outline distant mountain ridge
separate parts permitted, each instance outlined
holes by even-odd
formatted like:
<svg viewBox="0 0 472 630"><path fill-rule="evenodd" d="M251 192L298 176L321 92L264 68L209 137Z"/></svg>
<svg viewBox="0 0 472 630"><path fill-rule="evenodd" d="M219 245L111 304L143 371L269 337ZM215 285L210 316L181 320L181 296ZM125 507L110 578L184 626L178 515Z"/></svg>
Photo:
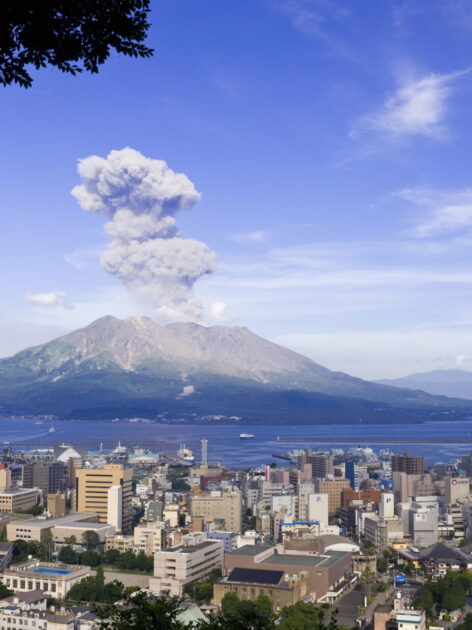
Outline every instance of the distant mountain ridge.
<svg viewBox="0 0 472 630"><path fill-rule="evenodd" d="M453 369L449 370L436 370L422 373L418 373L394 379L383 379L375 382L385 385L403 388L420 389L433 395L442 395L446 396L472 400L472 372L458 369Z"/></svg>
<svg viewBox="0 0 472 630"><path fill-rule="evenodd" d="M428 414L449 412L463 414L472 410L472 403L432 396L426 393L377 384L332 371L299 354L263 339L245 328L220 326L206 327L190 323L179 323L162 326L147 317L136 317L126 320L106 316L84 327L45 344L24 350L11 357L0 360L0 411L7 413L49 413L64 417L95 418L136 415L165 418L178 416L197 419L203 416L240 416L243 420L280 422L333 420L337 422L394 418L414 421Z"/></svg>

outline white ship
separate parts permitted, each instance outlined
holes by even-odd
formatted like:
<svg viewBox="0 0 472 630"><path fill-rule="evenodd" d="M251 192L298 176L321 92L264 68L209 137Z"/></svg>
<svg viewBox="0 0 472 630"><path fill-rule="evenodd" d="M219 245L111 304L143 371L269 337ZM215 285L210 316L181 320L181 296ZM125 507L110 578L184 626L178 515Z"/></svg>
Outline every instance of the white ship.
<svg viewBox="0 0 472 630"><path fill-rule="evenodd" d="M242 433L239 435L240 439L252 439L256 437L255 434L249 433Z"/></svg>
<svg viewBox="0 0 472 630"><path fill-rule="evenodd" d="M193 451L190 449L186 448L185 444L182 444L179 449L177 453L177 456L185 461L190 462L194 462L195 459Z"/></svg>
<svg viewBox="0 0 472 630"><path fill-rule="evenodd" d="M48 430L48 433L52 433L55 432L55 428L51 426Z"/></svg>

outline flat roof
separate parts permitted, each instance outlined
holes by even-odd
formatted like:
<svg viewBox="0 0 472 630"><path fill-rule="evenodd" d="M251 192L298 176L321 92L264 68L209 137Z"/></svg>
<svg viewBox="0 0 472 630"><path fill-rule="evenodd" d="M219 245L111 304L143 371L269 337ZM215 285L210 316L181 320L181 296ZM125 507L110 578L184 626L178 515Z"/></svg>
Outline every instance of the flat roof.
<svg viewBox="0 0 472 630"><path fill-rule="evenodd" d="M55 527L60 528L62 527L67 528L81 528L89 530L95 530L99 529L112 527L109 523L104 523L81 521L75 521L56 525Z"/></svg>
<svg viewBox="0 0 472 630"><path fill-rule="evenodd" d="M242 547L231 552L229 555L254 556L255 556L270 549L274 549L274 547L267 545L259 545L246 545Z"/></svg>
<svg viewBox="0 0 472 630"><path fill-rule="evenodd" d="M340 559L348 554L345 552L335 552L329 551L319 556L291 554L274 554L270 556L263 561L265 563L286 565L290 565L294 566L298 565L310 567L328 567L333 565Z"/></svg>
<svg viewBox="0 0 472 630"><path fill-rule="evenodd" d="M58 526L67 523L76 522L81 520L85 522L85 518L94 518L98 516L97 513L71 513L63 517L53 518L48 519L36 518L26 520L13 520L8 523L8 525L18 526L39 527L49 527Z"/></svg>

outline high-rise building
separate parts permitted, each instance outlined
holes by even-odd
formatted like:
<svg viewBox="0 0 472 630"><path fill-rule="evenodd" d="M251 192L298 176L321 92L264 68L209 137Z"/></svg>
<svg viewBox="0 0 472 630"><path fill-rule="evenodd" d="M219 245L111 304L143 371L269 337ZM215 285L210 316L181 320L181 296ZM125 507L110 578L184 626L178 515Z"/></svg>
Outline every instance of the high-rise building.
<svg viewBox="0 0 472 630"><path fill-rule="evenodd" d="M308 520L319 523L321 529L328 527L328 511L329 495L327 494L314 493L309 495L308 504Z"/></svg>
<svg viewBox="0 0 472 630"><path fill-rule="evenodd" d="M41 488L44 497L49 494L53 494L64 489L66 471L64 463L59 461L35 461L27 463L23 466L23 487L28 488Z"/></svg>
<svg viewBox="0 0 472 630"><path fill-rule="evenodd" d="M0 491L2 492L11 488L12 482L12 474L11 470L8 466L4 464L0 464Z"/></svg>
<svg viewBox="0 0 472 630"><path fill-rule="evenodd" d="M346 479L331 480L315 480L315 489L317 493L328 494L328 509L329 515L335 515L341 507L342 490L345 488L350 488L350 482Z"/></svg>
<svg viewBox="0 0 472 630"><path fill-rule="evenodd" d="M402 455L393 455L391 459L392 472L404 472L408 474L423 474L427 468L426 463L424 458L420 456L411 456L407 451Z"/></svg>
<svg viewBox="0 0 472 630"><path fill-rule="evenodd" d="M355 490L356 488L356 465L355 461L351 460L350 460L345 463L345 476L349 481L352 489Z"/></svg>
<svg viewBox="0 0 472 630"><path fill-rule="evenodd" d="M98 522L109 523L115 526L118 531L127 532L131 529L132 515L131 501L132 495L132 484L133 470L121 464L108 464L100 468L90 469L86 468L76 469L76 507L78 512L98 512Z"/></svg>
<svg viewBox="0 0 472 630"><path fill-rule="evenodd" d="M206 523L212 522L218 519L224 520L224 530L229 531L240 532L242 527L242 503L241 492L238 490L225 490L221 491L215 491L208 493L200 493L191 495L191 516L202 516Z"/></svg>
<svg viewBox="0 0 472 630"><path fill-rule="evenodd" d="M455 504L458 500L463 499L471 494L470 489L470 481L469 477L445 477L445 497L446 503L450 505Z"/></svg>
<svg viewBox="0 0 472 630"><path fill-rule="evenodd" d="M329 455L321 454L307 454L307 463L311 464L312 472L313 479L326 479L328 476L333 475L334 470L333 463L333 457Z"/></svg>
<svg viewBox="0 0 472 630"><path fill-rule="evenodd" d="M201 441L201 462L204 466L208 464L208 440L204 437Z"/></svg>

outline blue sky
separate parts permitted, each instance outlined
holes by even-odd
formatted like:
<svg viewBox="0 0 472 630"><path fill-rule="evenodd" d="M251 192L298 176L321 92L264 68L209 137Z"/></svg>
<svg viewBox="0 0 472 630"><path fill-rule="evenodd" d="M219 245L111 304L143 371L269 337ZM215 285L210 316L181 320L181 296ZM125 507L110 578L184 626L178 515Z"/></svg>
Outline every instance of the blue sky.
<svg viewBox="0 0 472 630"><path fill-rule="evenodd" d="M104 231L105 217L83 211L69 191L80 182L77 159L130 147L187 175L203 197L193 208L176 216L181 234L206 243L218 256L217 270L196 282L194 291L205 307L205 323L247 326L256 333L300 351L330 368L369 378L379 378L438 368L472 368L471 284L472 204L470 157L472 74L472 4L466 0L361 0L346 2L323 0L159 0L153 7L150 43L157 51L151 61L113 57L97 75L73 78L49 69L35 72L33 89L2 88L0 104L2 189L0 197L0 256L3 294L0 306L0 356L111 314L122 317L152 313L152 309L101 267L100 256L110 239Z"/></svg>

